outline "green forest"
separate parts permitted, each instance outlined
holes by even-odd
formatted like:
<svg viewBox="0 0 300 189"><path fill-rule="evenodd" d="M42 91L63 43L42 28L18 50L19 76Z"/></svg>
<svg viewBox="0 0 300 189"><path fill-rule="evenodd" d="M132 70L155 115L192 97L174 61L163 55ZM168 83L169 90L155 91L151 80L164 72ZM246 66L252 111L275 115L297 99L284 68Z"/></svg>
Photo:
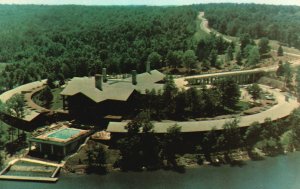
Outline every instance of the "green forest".
<svg viewBox="0 0 300 189"><path fill-rule="evenodd" d="M207 72L212 68L221 69L225 59L219 59L219 55L227 55L228 59L238 65L255 66L263 54L255 46L253 39L264 39L266 46L268 38L278 40L284 44L300 48L300 7L245 4L209 4L205 5L197 5L173 7L129 6L77 6L73 5L57 6L17 5L0 5L0 62L10 64L1 64L0 90L7 90L22 84L42 79L62 80L73 77L93 75L100 72L102 67L106 67L109 74L129 73L134 68L140 73L145 71L145 63L150 61L152 69L160 69L164 67L170 67L174 69L185 67L189 74L195 67ZM202 32L201 38L196 38L195 34L199 28L197 17L199 11L205 11L205 15L208 19L211 26L222 33L239 37L241 41L241 50L236 52L236 44L225 41L221 36L209 35Z"/></svg>
<svg viewBox="0 0 300 189"><path fill-rule="evenodd" d="M288 46L294 47L300 49L300 7L296 6L284 6L266 5L244 4L209 4L207 5L202 5L196 6L200 9L205 11L205 16L209 21L209 25L213 28L220 32L220 33L238 37L243 34L248 34L255 39L263 37L267 37L272 40L277 40Z"/></svg>
<svg viewBox="0 0 300 189"><path fill-rule="evenodd" d="M7 62L18 63L6 67L2 75L2 82L7 88L11 88L17 85L49 77L49 73L53 73L55 78L91 75L99 71L101 67L107 67L109 73L116 73L127 72L133 69L136 69L141 72L145 70L145 63L152 52L154 59L156 54L160 57L165 57L169 50L184 50L188 49L192 46L192 37L196 29L196 24L195 20L197 12L190 7L153 7L139 6L117 7L59 6L2 6L0 8L0 62ZM158 68L162 67L162 61L157 61L151 68Z"/></svg>

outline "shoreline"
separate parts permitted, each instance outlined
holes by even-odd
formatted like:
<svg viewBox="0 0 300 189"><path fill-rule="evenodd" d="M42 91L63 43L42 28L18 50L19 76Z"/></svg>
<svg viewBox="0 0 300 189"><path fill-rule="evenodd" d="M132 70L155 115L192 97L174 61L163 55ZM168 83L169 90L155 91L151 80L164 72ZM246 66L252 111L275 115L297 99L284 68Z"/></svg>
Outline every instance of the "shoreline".
<svg viewBox="0 0 300 189"><path fill-rule="evenodd" d="M88 173L80 173L74 172L76 173L71 172L67 172L63 171L59 174L61 174L64 176L87 176L92 175L103 176L107 176L111 174L118 173L128 173L132 172L137 173L154 172L161 171L170 171L177 172L181 174L184 174L186 170L191 170L196 169L207 168L212 167L221 168L224 166L228 166L233 168L236 167L240 167L247 166L247 162L264 161L265 161L265 158L271 158L275 157L284 156L291 154L295 154L293 153L298 152L300 151L296 151L294 152L288 152L283 154L279 154L274 156L263 156L263 159L259 160L245 159L241 161L244 164L240 165L230 165L229 163L225 164L214 165L210 163L211 164L203 164L201 165L197 164L193 164L187 165L184 167L184 171L182 172L177 171L171 168L167 169L168 168L161 168L153 170L136 170L123 171L118 168L116 169L114 169L105 174L95 173L96 172Z"/></svg>
<svg viewBox="0 0 300 189"><path fill-rule="evenodd" d="M293 151L289 151L285 150L283 153L278 152L275 154L270 154L268 155L263 153L258 155L257 159L251 158L249 156L247 152L248 151L239 151L239 153L233 153L232 156L239 155L243 152L244 156L239 156L243 158L232 158L231 163L222 161L216 162L210 162L206 160L204 160L202 164L199 164L195 162L191 163L186 163L183 165L178 165L178 167L182 167L183 168L178 171L175 167L169 167L163 166L159 168L152 170L153 169L148 170L148 169L144 167L139 170L130 170L124 171L119 168L113 168L106 172L107 173L102 173L92 172L88 173L84 171L76 171L76 169L73 173L72 171L68 171L64 168L62 169L61 174L66 175L74 175L83 176L92 175L92 174L101 176L102 175L108 175L112 173L117 173L138 172L150 172L163 170L168 171L172 171L176 172L183 173L188 169L195 169L211 167L220 167L224 166L237 167L247 166L247 162L263 161L267 158L283 156L290 154L292 154L300 151L298 151L294 149ZM189 160L196 161L196 159L192 159L186 158L184 159ZM220 157L225 154L219 154L215 156ZM177 158L179 159L184 157L184 155ZM217 152L215 153L219 153L221 152ZM247 154L247 156L244 155Z"/></svg>

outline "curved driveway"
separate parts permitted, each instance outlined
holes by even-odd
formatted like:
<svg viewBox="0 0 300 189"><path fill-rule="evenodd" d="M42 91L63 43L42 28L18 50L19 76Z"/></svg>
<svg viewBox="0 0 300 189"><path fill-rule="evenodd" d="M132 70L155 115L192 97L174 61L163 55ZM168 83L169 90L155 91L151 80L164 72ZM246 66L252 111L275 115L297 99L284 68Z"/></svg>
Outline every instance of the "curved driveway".
<svg viewBox="0 0 300 189"><path fill-rule="evenodd" d="M295 108L299 107L299 103L298 103L296 98L292 97L288 97L287 94L281 92L277 89L272 89L268 86L260 85L263 89L268 91L274 95L278 103L269 109L260 113L245 116L241 116L240 119L239 127L244 127L248 126L255 121L260 122L258 123L263 123L266 118L270 118L271 120L275 120L283 118L289 115ZM195 132L210 131L214 126L217 130L221 130L225 122L226 123L232 119L220 119L218 120L195 121L177 122L172 121L166 122L153 122L154 126L154 131L157 133L166 133L169 127L175 124L181 126L181 132ZM124 133L128 131L124 128L129 122L110 122L106 131L118 133Z"/></svg>
<svg viewBox="0 0 300 189"><path fill-rule="evenodd" d="M30 92L35 89L41 87L46 84L46 80L41 80L43 81L37 81L19 86L11 90L5 92L0 95L0 100L4 103L14 95L16 94L20 94L26 92ZM34 111L36 110L31 109L28 107L27 109L26 107L25 117L22 119L26 121L30 121L40 115L40 112Z"/></svg>

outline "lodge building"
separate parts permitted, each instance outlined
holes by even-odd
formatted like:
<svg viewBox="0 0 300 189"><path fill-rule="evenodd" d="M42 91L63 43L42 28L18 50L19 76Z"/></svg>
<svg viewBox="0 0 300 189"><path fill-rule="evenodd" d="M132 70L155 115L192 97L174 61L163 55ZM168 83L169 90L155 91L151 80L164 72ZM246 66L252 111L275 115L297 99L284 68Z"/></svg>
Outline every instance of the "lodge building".
<svg viewBox="0 0 300 189"><path fill-rule="evenodd" d="M127 114L132 111L137 102L136 99L141 95L145 94L146 90L163 90L163 82L165 75L156 70L150 71L149 66L145 73L137 74L135 70L132 71L131 77L123 79L107 79L106 69L102 68L102 74L97 74L93 77L75 77L69 81L63 91L60 93L63 98L63 108L69 111L69 114L77 119L109 119L113 119L114 120L121 119L123 115Z"/></svg>

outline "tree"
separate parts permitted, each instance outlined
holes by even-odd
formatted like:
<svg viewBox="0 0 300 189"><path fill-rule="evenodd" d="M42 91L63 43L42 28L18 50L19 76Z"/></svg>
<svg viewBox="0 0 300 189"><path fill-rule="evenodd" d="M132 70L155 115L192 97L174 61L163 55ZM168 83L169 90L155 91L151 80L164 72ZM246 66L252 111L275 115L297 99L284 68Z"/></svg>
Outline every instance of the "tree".
<svg viewBox="0 0 300 189"><path fill-rule="evenodd" d="M181 64L182 66L183 53L184 55L183 51L169 51L167 55L167 61L168 65L174 68L176 68L180 66Z"/></svg>
<svg viewBox="0 0 300 189"><path fill-rule="evenodd" d="M106 173L107 171L106 167L107 159L107 153L105 148L102 144L94 147L92 149L90 148L86 151L87 155L88 165L88 171L91 172L93 171L102 173Z"/></svg>
<svg viewBox="0 0 300 189"><path fill-rule="evenodd" d="M209 62L206 58L205 61L204 59L201 66L203 71L208 71L209 70L211 65L210 62L210 60Z"/></svg>
<svg viewBox="0 0 300 189"><path fill-rule="evenodd" d="M216 64L218 56L217 51L215 49L211 49L213 50L211 51L209 56L209 60L211 64L211 66L216 67Z"/></svg>
<svg viewBox="0 0 300 189"><path fill-rule="evenodd" d="M47 80L47 85L51 88L55 88L55 83L54 85L55 79L55 78L54 74L49 74Z"/></svg>
<svg viewBox="0 0 300 189"><path fill-rule="evenodd" d="M162 92L161 90L158 90L156 94L156 97L154 101L153 108L154 106L155 115L156 119L160 120L161 119L163 118L165 114L164 113L164 102Z"/></svg>
<svg viewBox="0 0 300 189"><path fill-rule="evenodd" d="M101 73L101 69L103 65L103 61L102 63L101 59L96 59L98 60L93 61L88 65L89 67L90 72L89 75L93 75Z"/></svg>
<svg viewBox="0 0 300 189"><path fill-rule="evenodd" d="M59 80L59 85L61 86L65 84L65 78L63 74L61 73L60 72L57 76L58 82Z"/></svg>
<svg viewBox="0 0 300 189"><path fill-rule="evenodd" d="M278 153L278 144L279 144L274 138L270 138L268 139L264 139L260 141L256 144L257 147L261 149L264 153L272 155Z"/></svg>
<svg viewBox="0 0 300 189"><path fill-rule="evenodd" d="M203 112L204 115L209 115L209 116L217 114L220 110L221 108L225 108L224 107L222 99L222 95L220 90L217 89L219 88L214 87L210 89L207 89L206 85L203 85L201 91L201 98L203 101L204 106L203 109L204 109Z"/></svg>
<svg viewBox="0 0 300 189"><path fill-rule="evenodd" d="M106 168L107 155L106 150L104 147L104 146L101 145L101 146L96 149L95 148L96 153L95 158L96 167L98 167L101 171L102 172L106 173L105 172L107 171Z"/></svg>
<svg viewBox="0 0 300 189"><path fill-rule="evenodd" d="M238 65L242 65L242 61L243 57L241 51L237 51L236 56L236 62Z"/></svg>
<svg viewBox="0 0 300 189"><path fill-rule="evenodd" d="M156 167L159 165L160 161L160 153L161 149L160 142L158 138L154 133L154 127L152 123L150 121L150 117L148 112L141 112L143 113L139 114L140 124L142 127L141 143L141 147L143 159L143 165L150 168Z"/></svg>
<svg viewBox="0 0 300 189"><path fill-rule="evenodd" d="M185 89L181 89L183 90L179 91L175 98L176 104L176 109L175 114L178 120L179 119L184 119L186 115L186 110L185 110L188 103L188 101L186 97L186 93Z"/></svg>
<svg viewBox="0 0 300 189"><path fill-rule="evenodd" d="M284 54L282 46L280 45L277 51L277 56L283 56Z"/></svg>
<svg viewBox="0 0 300 189"><path fill-rule="evenodd" d="M278 69L277 67L276 75L279 76L284 76L284 72L285 70L284 69L283 62L280 60L278 64L279 64Z"/></svg>
<svg viewBox="0 0 300 189"><path fill-rule="evenodd" d="M16 128L11 126L11 127L8 128L7 132L8 132L10 137L9 137L11 141L12 144L14 140L14 136L16 129Z"/></svg>
<svg viewBox="0 0 300 189"><path fill-rule="evenodd" d="M268 38L263 37L263 38L260 39L258 45L259 53L261 57L264 57L268 52L269 54L271 47L270 49L269 42Z"/></svg>
<svg viewBox="0 0 300 189"><path fill-rule="evenodd" d="M243 141L241 136L240 134L240 130L238 125L239 123L239 119L236 118L232 120L227 122L223 125L223 131L220 138L218 138L222 140L219 143L223 145L225 151L225 155L230 155L230 154L232 150L237 148L240 147Z"/></svg>
<svg viewBox="0 0 300 189"><path fill-rule="evenodd" d="M298 108L293 111L289 117L288 122L288 126L289 124L291 129L290 132L291 144L293 149L299 149L300 145L300 109Z"/></svg>
<svg viewBox="0 0 300 189"><path fill-rule="evenodd" d="M199 111L199 94L196 88L194 87L189 88L186 92L186 103L190 111L191 112L195 114L197 114Z"/></svg>
<svg viewBox="0 0 300 189"><path fill-rule="evenodd" d="M226 51L226 57L228 61L229 59L229 61L233 60L233 50L231 45L229 46L228 47Z"/></svg>
<svg viewBox="0 0 300 189"><path fill-rule="evenodd" d="M172 126L170 126L167 130L167 132L164 137L163 146L163 152L168 161L172 163L175 167L177 165L175 159L175 155L180 152L179 151L182 140L181 131L181 127L176 124Z"/></svg>
<svg viewBox="0 0 300 189"><path fill-rule="evenodd" d="M189 73L192 68L195 68L196 64L197 58L194 51L192 50L188 50L184 52L183 57L183 62L185 66L188 70Z"/></svg>
<svg viewBox="0 0 300 189"><path fill-rule="evenodd" d="M278 126L277 122L272 121L271 118L266 118L264 121L264 126L263 124L261 136L263 139L267 139L272 137L277 139L278 141L280 138L280 133L279 124Z"/></svg>
<svg viewBox="0 0 300 189"><path fill-rule="evenodd" d="M262 91L262 90L257 83L255 83L247 87L247 90L250 95L251 95L253 100L256 100L260 98Z"/></svg>
<svg viewBox="0 0 300 189"><path fill-rule="evenodd" d="M6 111L8 114L18 118L23 118L25 115L25 105L24 96L21 94L16 94L11 97L11 98L7 100L5 104L6 108Z"/></svg>
<svg viewBox="0 0 300 189"><path fill-rule="evenodd" d="M164 106L165 104L165 112L169 115L174 115L174 114L176 110L176 105L175 100L174 100L177 94L178 90L178 89L175 84L172 76L166 76L165 81L166 81L164 85L164 90L162 95L163 101Z"/></svg>
<svg viewBox="0 0 300 189"><path fill-rule="evenodd" d="M284 73L285 83L286 87L290 88L292 83L293 75L291 67L289 62L287 62L283 65Z"/></svg>
<svg viewBox="0 0 300 189"><path fill-rule="evenodd" d="M90 149L89 149L86 151L88 164L89 169L92 169L94 161L93 157L94 159L94 150Z"/></svg>
<svg viewBox="0 0 300 189"><path fill-rule="evenodd" d="M215 127L213 127L210 131L205 133L203 138L202 141L202 149L205 156L208 161L211 161L211 157L210 154L215 151L218 150L217 141L218 137L217 132Z"/></svg>
<svg viewBox="0 0 300 189"><path fill-rule="evenodd" d="M241 43L240 47L242 52L244 52L245 47L249 45L252 45L254 43L249 34L244 34L240 36L240 45Z"/></svg>
<svg viewBox="0 0 300 189"><path fill-rule="evenodd" d="M159 157L160 147L158 139L153 132L153 125L150 121L150 117L148 112L141 112L137 117L127 124L126 128L127 130L127 136L122 139L118 141L119 148L122 156L121 162L121 168L125 170L132 169L134 170L139 169L143 166L153 166L157 165L159 161Z"/></svg>
<svg viewBox="0 0 300 189"><path fill-rule="evenodd" d="M25 105L24 96L21 94L16 94L11 97L11 98L6 101L5 106L5 112L6 112L10 115L21 119L25 117ZM13 140L14 129L16 128L11 127L11 129L9 130L11 133L12 138ZM17 130L18 134L18 138L20 137L19 130L19 129Z"/></svg>
<svg viewBox="0 0 300 189"><path fill-rule="evenodd" d="M216 61L216 65L215 65L217 69L222 69L224 65L224 61L225 60L221 59Z"/></svg>
<svg viewBox="0 0 300 189"><path fill-rule="evenodd" d="M266 118L263 125L261 135L262 140L257 144L265 153L272 154L280 152L282 152L282 146L280 142L280 137L282 134L282 130L280 129L280 125L276 122L272 121L270 118Z"/></svg>
<svg viewBox="0 0 300 189"><path fill-rule="evenodd" d="M66 78L70 78L71 76L71 71L68 65L66 64L62 64L61 69L62 73L65 79Z"/></svg>
<svg viewBox="0 0 300 189"><path fill-rule="evenodd" d="M250 151L261 138L260 139L261 132L262 128L261 130L261 125L257 122L253 122L247 129L244 136L244 140L247 146L248 151Z"/></svg>
<svg viewBox="0 0 300 189"><path fill-rule="evenodd" d="M249 55L247 61L247 65L251 66L255 66L259 63L260 59L260 55L257 47L252 47L250 51L249 50Z"/></svg>
<svg viewBox="0 0 300 189"><path fill-rule="evenodd" d="M140 152L141 152L141 139L139 135L138 134L140 130L139 122L135 120L133 120L126 126L127 132L127 137L123 138L118 141L118 144L120 151L122 157L120 161L120 165L123 170L134 169L140 169L142 165L142 156Z"/></svg>
<svg viewBox="0 0 300 189"><path fill-rule="evenodd" d="M255 47L258 48L254 45L247 45L242 52L243 57L247 59L249 58L250 52L252 49L253 48Z"/></svg>
<svg viewBox="0 0 300 189"><path fill-rule="evenodd" d="M51 88L48 86L47 86L40 92L39 96L39 100L43 102L44 106L45 105L48 109L53 99L53 95L51 91Z"/></svg>
<svg viewBox="0 0 300 189"><path fill-rule="evenodd" d="M291 139L293 148L299 148L300 144L300 109L298 108L293 111L289 117L288 121L288 125L290 125L291 129L290 137Z"/></svg>
<svg viewBox="0 0 300 189"><path fill-rule="evenodd" d="M148 57L147 62L149 62L151 66L153 66L155 68L160 68L161 66L161 58L162 58L160 54L156 52L152 52Z"/></svg>
<svg viewBox="0 0 300 189"><path fill-rule="evenodd" d="M196 53L197 56L199 61L202 61L209 58L209 55L211 51L213 48L215 42L214 38L215 39L214 35L212 35L207 39L202 39L198 42L197 46Z"/></svg>
<svg viewBox="0 0 300 189"><path fill-rule="evenodd" d="M234 109L236 105L239 101L240 95L241 95L239 86L233 79L229 78L230 79L224 79L217 81L214 85L215 88L220 92L221 98L221 102L223 106L231 109Z"/></svg>

